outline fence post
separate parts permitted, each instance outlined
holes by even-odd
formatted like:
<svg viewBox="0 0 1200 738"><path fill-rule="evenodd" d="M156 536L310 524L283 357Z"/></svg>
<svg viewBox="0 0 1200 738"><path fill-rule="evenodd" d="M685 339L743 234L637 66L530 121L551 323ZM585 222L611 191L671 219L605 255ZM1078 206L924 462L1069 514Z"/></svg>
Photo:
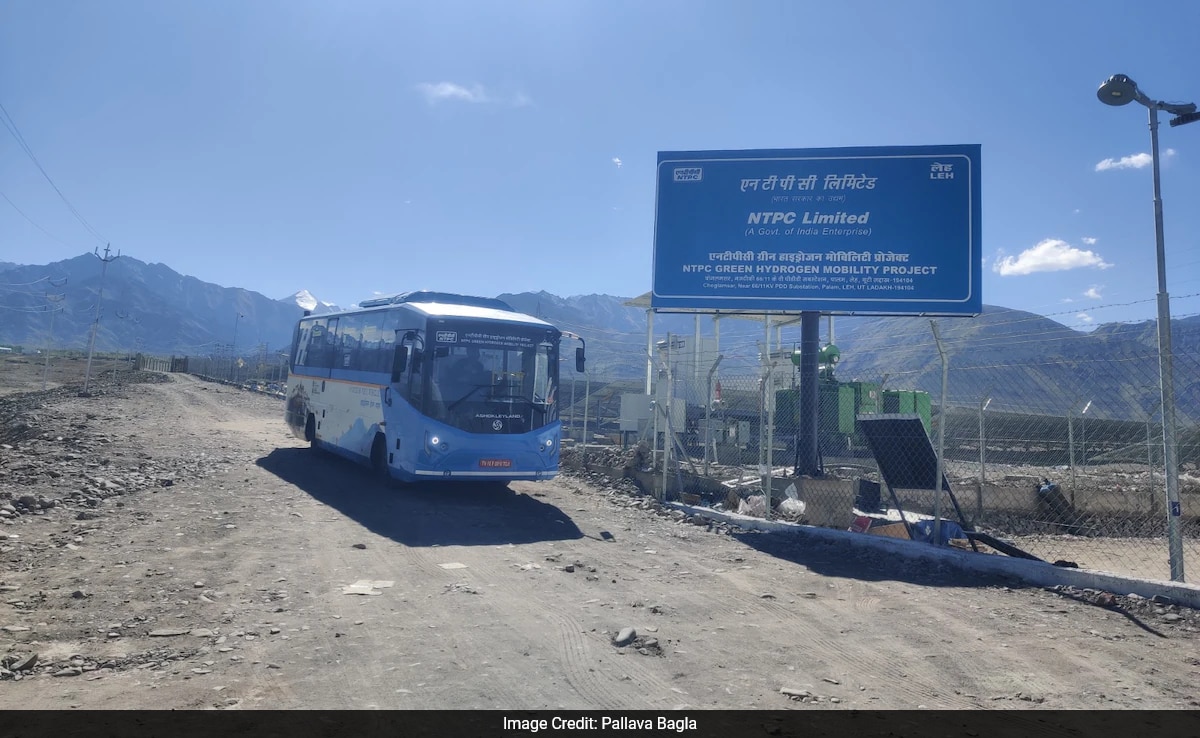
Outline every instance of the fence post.
<svg viewBox="0 0 1200 738"><path fill-rule="evenodd" d="M718 354L708 373L707 380L707 391L705 407L704 459L704 476L707 477L709 472L709 466L711 435L711 410L713 402L713 378L718 366L724 358L722 354Z"/></svg>
<svg viewBox="0 0 1200 738"><path fill-rule="evenodd" d="M979 414L979 484L977 493L975 522L976 526L982 518L984 489L986 482L985 464L986 444L984 414L991 401L990 390L984 393L984 398L980 401Z"/></svg>
<svg viewBox="0 0 1200 738"><path fill-rule="evenodd" d="M944 474L944 445L947 408L948 362L942 343L936 321L931 320L931 327L940 357L942 365L941 382L941 396L939 414L938 443L936 465L936 478L934 482L935 493L934 500L933 542L937 546L940 542L940 529L941 507L943 487L942 481Z"/></svg>

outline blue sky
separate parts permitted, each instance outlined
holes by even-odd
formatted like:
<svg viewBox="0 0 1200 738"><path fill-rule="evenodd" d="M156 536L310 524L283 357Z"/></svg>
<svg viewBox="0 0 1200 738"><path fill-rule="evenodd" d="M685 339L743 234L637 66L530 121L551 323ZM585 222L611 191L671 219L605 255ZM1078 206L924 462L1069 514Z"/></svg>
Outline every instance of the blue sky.
<svg viewBox="0 0 1200 738"><path fill-rule="evenodd" d="M426 288L481 294L543 289L561 295L600 293L634 296L650 289L657 151L674 150L957 144L982 145L984 303L1048 314L1071 326L1154 317L1156 284L1149 140L1145 108L1101 106L1094 91L1112 73L1128 73L1151 98L1200 102L1200 64L1194 52L1200 2L807 2L439 2L268 0L169 2L14 0L0 6L0 101L55 184L90 226L76 218L6 130L0 135L0 227L0 260L43 264L111 244L131 256L210 281L281 297L302 288L344 306L376 293ZM1200 126L1170 128L1164 114L1160 131L1170 293L1175 316L1200 313L1200 266Z"/></svg>

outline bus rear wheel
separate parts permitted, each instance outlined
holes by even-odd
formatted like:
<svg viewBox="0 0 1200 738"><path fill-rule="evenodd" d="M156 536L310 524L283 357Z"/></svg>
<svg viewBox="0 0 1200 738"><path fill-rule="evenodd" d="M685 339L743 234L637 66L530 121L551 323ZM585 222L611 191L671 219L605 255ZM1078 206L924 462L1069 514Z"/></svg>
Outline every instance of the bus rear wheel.
<svg viewBox="0 0 1200 738"><path fill-rule="evenodd" d="M307 419L305 428L304 439L310 444L310 448L314 449L317 448L316 435L315 436L316 425L315 416L310 414Z"/></svg>
<svg viewBox="0 0 1200 738"><path fill-rule="evenodd" d="M390 480L390 475L387 463L387 453L385 437L381 434L375 436L370 457L371 467L373 472L378 479L385 481Z"/></svg>

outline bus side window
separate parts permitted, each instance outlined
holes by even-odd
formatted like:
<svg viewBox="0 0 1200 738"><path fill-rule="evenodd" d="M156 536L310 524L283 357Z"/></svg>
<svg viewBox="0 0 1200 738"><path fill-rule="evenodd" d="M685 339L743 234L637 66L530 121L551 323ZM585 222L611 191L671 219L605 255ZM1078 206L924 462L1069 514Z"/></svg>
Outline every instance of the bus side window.
<svg viewBox="0 0 1200 738"><path fill-rule="evenodd" d="M386 325L388 312L380 312L363 315L362 338L358 368L363 371L376 372L390 372L394 342L394 332L387 330Z"/></svg>
<svg viewBox="0 0 1200 738"><path fill-rule="evenodd" d="M365 316L352 314L340 317L337 322L337 334L334 346L334 358L333 369L356 370L360 368L360 346Z"/></svg>
<svg viewBox="0 0 1200 738"><path fill-rule="evenodd" d="M327 329L320 331L320 335L314 335L315 348L313 366L324 369L329 369L333 366L338 318L328 320Z"/></svg>
<svg viewBox="0 0 1200 738"><path fill-rule="evenodd" d="M303 367L314 368L326 366L323 357L327 335L326 320L324 318L305 322L302 326L298 343L295 365Z"/></svg>
<svg viewBox="0 0 1200 738"><path fill-rule="evenodd" d="M304 366L307 354L308 344L311 334L311 326L308 324L302 324L297 334L297 338L295 342L292 366Z"/></svg>

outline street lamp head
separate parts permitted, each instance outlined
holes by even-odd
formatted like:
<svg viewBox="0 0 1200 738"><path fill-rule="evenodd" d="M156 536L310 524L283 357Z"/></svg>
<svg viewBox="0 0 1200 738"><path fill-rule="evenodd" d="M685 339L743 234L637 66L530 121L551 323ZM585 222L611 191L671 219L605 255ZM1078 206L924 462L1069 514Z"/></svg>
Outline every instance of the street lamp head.
<svg viewBox="0 0 1200 738"><path fill-rule="evenodd" d="M1123 106L1138 99L1141 95L1135 82L1126 75L1118 74L1112 76L1103 83L1097 91L1097 97L1103 103L1114 106Z"/></svg>

